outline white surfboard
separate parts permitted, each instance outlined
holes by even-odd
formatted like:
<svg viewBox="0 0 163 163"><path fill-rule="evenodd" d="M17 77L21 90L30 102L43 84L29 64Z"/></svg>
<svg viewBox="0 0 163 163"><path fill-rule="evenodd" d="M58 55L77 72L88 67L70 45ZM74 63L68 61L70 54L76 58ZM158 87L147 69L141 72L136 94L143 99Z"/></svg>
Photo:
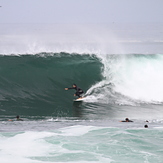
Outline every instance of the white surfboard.
<svg viewBox="0 0 163 163"><path fill-rule="evenodd" d="M84 97L76 99L73 101L80 102L78 101L83 101L84 99Z"/></svg>

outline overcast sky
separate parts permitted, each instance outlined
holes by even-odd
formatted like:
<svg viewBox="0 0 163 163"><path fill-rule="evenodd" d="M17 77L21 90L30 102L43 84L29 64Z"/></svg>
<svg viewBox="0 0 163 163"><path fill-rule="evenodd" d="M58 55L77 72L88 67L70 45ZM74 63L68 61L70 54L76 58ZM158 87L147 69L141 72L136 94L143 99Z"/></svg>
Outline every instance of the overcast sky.
<svg viewBox="0 0 163 163"><path fill-rule="evenodd" d="M132 23L145 22L143 23L149 22L156 23L154 22L163 23L163 0L0 0L0 23L114 23L119 23L123 22Z"/></svg>

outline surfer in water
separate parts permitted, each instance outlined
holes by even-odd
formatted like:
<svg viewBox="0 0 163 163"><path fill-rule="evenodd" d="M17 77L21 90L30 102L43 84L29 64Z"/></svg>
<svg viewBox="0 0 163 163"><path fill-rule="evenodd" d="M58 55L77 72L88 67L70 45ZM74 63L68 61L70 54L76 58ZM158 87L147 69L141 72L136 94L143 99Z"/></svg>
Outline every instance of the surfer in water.
<svg viewBox="0 0 163 163"><path fill-rule="evenodd" d="M83 97L81 95L85 92L80 88L76 86L78 85L74 84L73 84L71 88L65 88L65 90L74 89L76 90L76 94L75 92L74 96L79 96L77 97L81 98Z"/></svg>
<svg viewBox="0 0 163 163"><path fill-rule="evenodd" d="M127 118L123 121L119 121L122 122L134 122L131 120L128 119L130 118Z"/></svg>
<svg viewBox="0 0 163 163"><path fill-rule="evenodd" d="M19 115L16 116L16 121L23 121L23 120L22 118L21 120ZM15 121L11 119L10 119L7 121Z"/></svg>

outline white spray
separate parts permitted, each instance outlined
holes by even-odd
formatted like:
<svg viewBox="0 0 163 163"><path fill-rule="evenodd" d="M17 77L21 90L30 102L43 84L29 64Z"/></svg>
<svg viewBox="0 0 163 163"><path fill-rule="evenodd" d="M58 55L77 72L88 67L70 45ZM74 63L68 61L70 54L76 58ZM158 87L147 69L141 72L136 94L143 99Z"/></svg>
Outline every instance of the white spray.
<svg viewBox="0 0 163 163"><path fill-rule="evenodd" d="M104 79L100 82L90 88L87 92L88 97L87 100L93 102L95 99L95 102L109 103L128 104L134 105L136 103L159 103L163 102L163 56L158 54L152 55L136 55L133 54L129 55L108 55L102 58L102 63L104 64L104 68L103 73Z"/></svg>

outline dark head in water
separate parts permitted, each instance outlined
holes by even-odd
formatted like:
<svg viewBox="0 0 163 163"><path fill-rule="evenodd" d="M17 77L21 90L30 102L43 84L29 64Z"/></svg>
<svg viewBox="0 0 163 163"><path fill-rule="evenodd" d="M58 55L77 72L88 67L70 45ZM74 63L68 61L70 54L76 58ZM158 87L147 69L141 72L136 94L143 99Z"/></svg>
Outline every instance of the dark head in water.
<svg viewBox="0 0 163 163"><path fill-rule="evenodd" d="M22 118L21 120L19 115L17 115L16 118L17 121L23 121Z"/></svg>
<svg viewBox="0 0 163 163"><path fill-rule="evenodd" d="M119 121L122 122L134 122L128 119L130 118L127 118L123 121Z"/></svg>
<svg viewBox="0 0 163 163"><path fill-rule="evenodd" d="M144 125L144 128L148 128L148 125Z"/></svg>
<svg viewBox="0 0 163 163"><path fill-rule="evenodd" d="M18 115L15 117L18 119L21 117Z"/></svg>

